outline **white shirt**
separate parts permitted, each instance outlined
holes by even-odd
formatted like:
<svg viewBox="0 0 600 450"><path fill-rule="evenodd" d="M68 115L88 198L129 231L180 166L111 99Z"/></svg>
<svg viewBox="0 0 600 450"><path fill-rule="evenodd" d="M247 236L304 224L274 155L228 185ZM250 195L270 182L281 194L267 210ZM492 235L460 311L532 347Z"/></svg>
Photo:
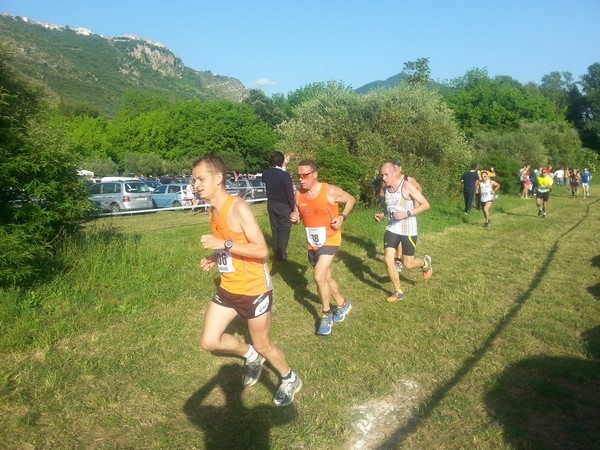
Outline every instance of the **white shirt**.
<svg viewBox="0 0 600 450"><path fill-rule="evenodd" d="M405 181L403 178L396 191L392 192L387 187L385 190L385 199L388 221L387 230L399 235L408 236L417 236L417 221L415 216L408 217L403 219L396 219L392 216L394 212L404 212L414 210L414 201L411 199L406 199L402 194L402 189Z"/></svg>

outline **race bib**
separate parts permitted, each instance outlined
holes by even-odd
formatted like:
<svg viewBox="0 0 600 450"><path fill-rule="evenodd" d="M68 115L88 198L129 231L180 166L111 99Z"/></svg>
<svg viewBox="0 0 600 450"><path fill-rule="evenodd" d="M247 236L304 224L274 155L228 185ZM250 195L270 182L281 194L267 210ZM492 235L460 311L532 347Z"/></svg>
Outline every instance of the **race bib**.
<svg viewBox="0 0 600 450"><path fill-rule="evenodd" d="M398 207L396 206L388 206L387 210L388 212L388 218L389 222L398 222L399 220L394 217L394 213L398 210Z"/></svg>
<svg viewBox="0 0 600 450"><path fill-rule="evenodd" d="M326 238L326 227L314 227L312 228L306 228L307 241L311 246L316 247L321 247L325 244Z"/></svg>
<svg viewBox="0 0 600 450"><path fill-rule="evenodd" d="M226 273L235 272L235 269L233 265L232 259L231 252L226 250L223 250L215 252L216 258L216 262L220 273Z"/></svg>

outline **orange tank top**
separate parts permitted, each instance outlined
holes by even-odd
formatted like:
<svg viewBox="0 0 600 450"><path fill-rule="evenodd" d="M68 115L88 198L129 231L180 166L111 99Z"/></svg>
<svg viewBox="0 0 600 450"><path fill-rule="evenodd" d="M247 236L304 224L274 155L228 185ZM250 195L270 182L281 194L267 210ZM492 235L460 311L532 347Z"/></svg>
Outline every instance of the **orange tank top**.
<svg viewBox="0 0 600 450"><path fill-rule="evenodd" d="M215 252L218 268L221 274L220 288L232 293L251 296L260 295L273 289L268 268L265 261L261 259L241 256L223 249ZM234 232L228 228L227 219L233 201L239 197L229 195L217 217L213 217L215 212L211 212L211 228L213 235L221 239L230 240L234 243L233 250L236 243L249 243L243 232Z"/></svg>
<svg viewBox="0 0 600 450"><path fill-rule="evenodd" d="M300 192L298 200L298 208L306 230L306 235L309 249L315 250L323 246L340 246L341 242L341 234L340 230L334 230L331 226L332 220L339 215L339 206L328 201L326 193L327 191L327 183L321 183L321 187L317 196L312 199L306 199L305 194Z"/></svg>

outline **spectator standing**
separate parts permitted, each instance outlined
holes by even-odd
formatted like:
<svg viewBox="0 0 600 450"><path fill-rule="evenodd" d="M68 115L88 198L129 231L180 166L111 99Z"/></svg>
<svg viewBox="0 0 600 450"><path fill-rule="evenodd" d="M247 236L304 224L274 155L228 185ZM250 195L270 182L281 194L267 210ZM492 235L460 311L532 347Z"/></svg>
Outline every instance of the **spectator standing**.
<svg viewBox="0 0 600 450"><path fill-rule="evenodd" d="M267 210L269 215L275 261L287 261L288 256L287 251L291 228L290 216L295 207L294 191L290 174L283 169L284 161L284 156L280 151L276 151L271 154L270 161L271 167L263 172L262 179L266 186L267 204Z"/></svg>
<svg viewBox="0 0 600 450"><path fill-rule="evenodd" d="M297 173L300 185L295 195L296 205L295 209L291 216L292 223L299 223L301 219L304 223L308 247L308 259L314 270L314 279L317 285L322 307L322 314L316 333L320 335L330 335L333 323L343 321L352 308L350 301L344 298L340 291L337 283L333 278L330 267L334 257L341 245L341 233L340 228L355 205L355 197L338 187L318 180L318 172L316 164L313 160L303 160L298 164ZM335 300L337 306L334 312L330 308L331 297ZM344 204L343 212L339 213L339 203Z"/></svg>
<svg viewBox="0 0 600 450"><path fill-rule="evenodd" d="M464 213L467 214L471 211L472 205L476 190L477 186L477 182L479 181L479 176L477 172L478 166L477 164L473 164L470 171L465 172L461 177L460 181L463 185L463 189L465 206Z"/></svg>
<svg viewBox="0 0 600 450"><path fill-rule="evenodd" d="M558 168L554 173L554 179L557 185L557 186L561 187L563 186L564 176L564 169L562 168Z"/></svg>
<svg viewBox="0 0 600 450"><path fill-rule="evenodd" d="M194 162L192 172L198 192L212 204L210 223L212 233L201 236L201 247L215 252L199 261L202 271L208 271L217 265L220 275L220 282L205 315L200 345L207 351L231 354L245 358L243 385L253 386L260 377L265 359L281 375L281 382L272 402L279 407L292 403L295 395L302 387L302 381L290 368L282 351L270 338L272 295L272 285L266 261L268 250L264 237L249 205L239 197L227 194L225 187L227 169L221 158L214 156L206 156ZM242 342L225 330L238 315L247 320L248 330L252 340L252 345Z"/></svg>

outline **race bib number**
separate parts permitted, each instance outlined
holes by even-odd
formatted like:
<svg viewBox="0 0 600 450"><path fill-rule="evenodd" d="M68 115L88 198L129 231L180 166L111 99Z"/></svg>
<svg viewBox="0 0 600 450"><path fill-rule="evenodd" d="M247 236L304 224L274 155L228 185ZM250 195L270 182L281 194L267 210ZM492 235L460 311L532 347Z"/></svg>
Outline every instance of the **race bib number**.
<svg viewBox="0 0 600 450"><path fill-rule="evenodd" d="M220 273L226 273L235 272L235 269L233 265L231 253L230 251L223 250L215 252L216 258L216 262Z"/></svg>
<svg viewBox="0 0 600 450"><path fill-rule="evenodd" d="M326 238L326 231L325 227L316 227L312 228L306 228L307 241L311 246L316 247L321 247L325 244Z"/></svg>

